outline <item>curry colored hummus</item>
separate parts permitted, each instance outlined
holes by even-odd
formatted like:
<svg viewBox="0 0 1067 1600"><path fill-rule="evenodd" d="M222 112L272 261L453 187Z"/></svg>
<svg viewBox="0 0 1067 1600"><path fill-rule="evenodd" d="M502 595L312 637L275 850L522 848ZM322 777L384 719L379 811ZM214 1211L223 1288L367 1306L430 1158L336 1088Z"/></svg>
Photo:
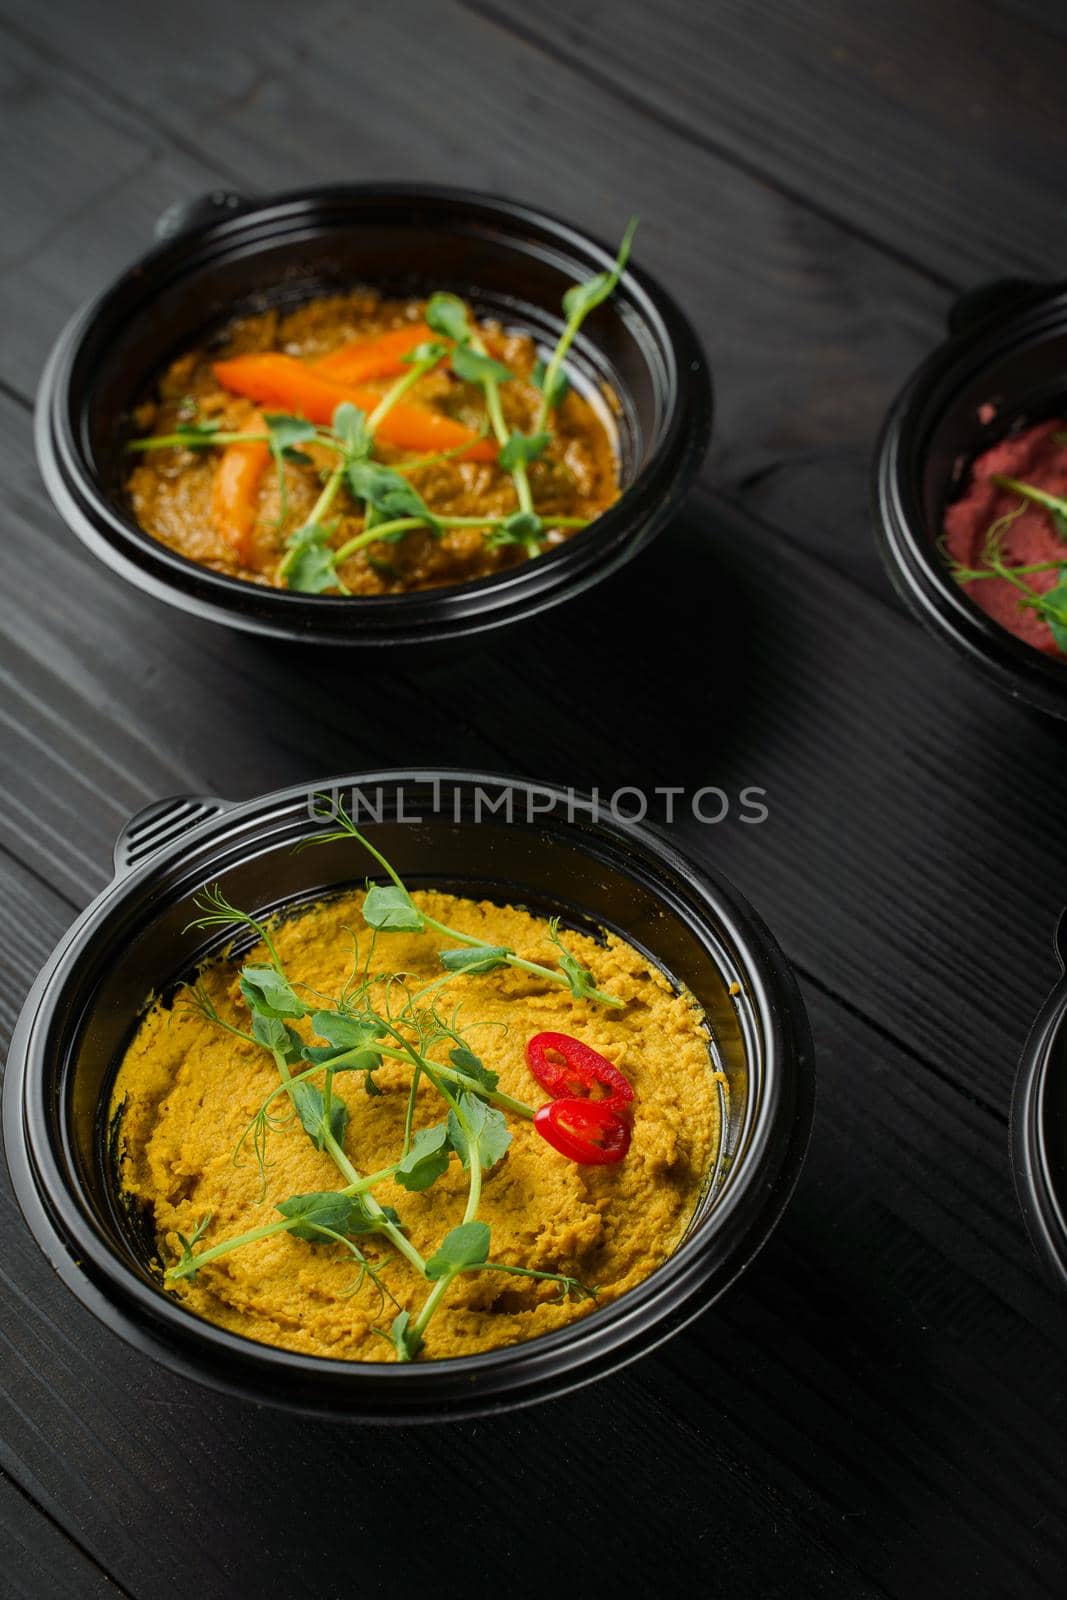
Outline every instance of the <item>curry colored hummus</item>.
<svg viewBox="0 0 1067 1600"><path fill-rule="evenodd" d="M489 524L518 511L514 479L497 459L498 445L488 431L486 396L478 382L459 378L446 358L405 391L403 405L481 438L471 457L401 447L376 434L373 459L386 467L399 468L436 517L473 519L470 525L414 528L363 547L336 566L343 587L319 591L368 596L394 594L481 579L527 560L531 549L502 538ZM220 511L220 474L225 473L223 448L154 448L136 457L125 488L139 526L174 551L212 570L271 587L304 587L281 571L289 537L307 524L336 455L312 440L284 461L284 491L268 453L242 482L242 462L233 461L235 494ZM260 434L270 414L311 415L297 394L261 403L228 388L216 373L235 370L233 358L271 353L289 360L290 374L335 372L317 365L344 352L379 348L383 338L424 327L425 300L388 300L366 290L315 299L287 313L275 309L234 322L220 338L175 360L161 378L156 395L140 407L133 420L137 437L168 437L191 424ZM533 503L543 526L538 549L547 550L575 534L575 522L592 520L618 498L617 463L609 424L612 395L597 409L582 395L570 390L551 413L549 442L527 468ZM475 328L487 354L510 372L498 388L508 432L536 437L543 396L534 381L538 351L532 338L485 322ZM344 486L325 519L331 548L338 551L366 530L365 506ZM367 415L408 368L399 357L388 374L360 381L357 398ZM230 524L247 512L247 528ZM332 408L310 420L326 423Z"/></svg>
<svg viewBox="0 0 1067 1600"><path fill-rule="evenodd" d="M442 1011L460 1005L457 1025L506 1093L537 1107L546 1097L526 1066L525 1042L544 1030L575 1035L619 1066L635 1093L632 1146L615 1165L576 1165L543 1141L530 1122L509 1114L510 1148L484 1178L479 1217L491 1226L491 1260L574 1276L598 1293L598 1301L560 1301L555 1284L475 1270L453 1280L425 1335L424 1358L464 1356L545 1334L617 1298L655 1271L679 1244L713 1163L719 1140L719 1091L702 1014L636 951L612 935L603 943L568 931L567 948L594 971L598 983L626 1002L619 1010L599 1006L512 967L454 978L443 991ZM206 1214L212 1218L198 1248L278 1218L274 1203L283 1197L339 1187L338 1171L291 1116L269 1134L263 1181L249 1141L234 1153L257 1109L279 1081L269 1053L221 1029L188 1004L189 992L148 1012L119 1070L111 1109L120 1116L120 1180L128 1195L151 1211L163 1263L170 1265ZM282 1234L237 1249L174 1286L187 1309L237 1334L311 1355L373 1361L396 1359L384 1330L398 1310L366 1282L353 1293L353 1261L343 1250ZM279 923L273 937L287 974L326 996L340 994L352 965L351 927L359 927L363 895L356 892ZM412 1072L405 1064L385 1062L374 1075L381 1094L367 1094L359 1074L337 1075L333 1088L350 1110L343 1150L363 1175L396 1161ZM544 963L554 958L546 922L523 911L431 892L412 896L422 911L462 932ZM427 1256L463 1218L468 1178L454 1153L447 1171L425 1191L412 1194L390 1180L377 1185L374 1198L398 1212L408 1239ZM405 972L410 990L442 976L434 940L422 934L379 934L372 971ZM384 1239L360 1240L398 1303L413 1315L426 1298L427 1283ZM222 962L203 972L204 989L224 1020L246 1028L248 1015L237 988L237 964ZM416 1127L440 1121L441 1100L425 1081L418 1091ZM284 1097L272 1109L285 1119Z"/></svg>

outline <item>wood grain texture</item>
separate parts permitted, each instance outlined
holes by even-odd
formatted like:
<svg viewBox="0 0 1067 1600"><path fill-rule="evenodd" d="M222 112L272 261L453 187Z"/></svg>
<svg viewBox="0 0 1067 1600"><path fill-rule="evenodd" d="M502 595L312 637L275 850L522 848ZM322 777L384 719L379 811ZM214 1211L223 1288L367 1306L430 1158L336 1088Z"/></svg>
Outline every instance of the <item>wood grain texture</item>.
<svg viewBox="0 0 1067 1600"><path fill-rule="evenodd" d="M5 1600L124 1600L123 1592L54 1525L15 1485L6 1475L0 1472L0 1595Z"/></svg>
<svg viewBox="0 0 1067 1600"><path fill-rule="evenodd" d="M341 770L456 762L613 792L621 786L767 787L770 819L756 828L734 819L712 828L680 815L675 830L693 850L738 880L807 974L857 1006L935 1070L1004 1111L1021 1038L1053 974L1048 941L1063 898L1065 844L1044 826L1064 779L1067 756L1057 730L1020 715L892 607L762 526L701 495L670 536L599 592L569 608L552 641L553 674L531 673L509 635L453 663L412 663L403 675L367 665L357 716L349 696L330 689L352 671L342 654L256 643L162 611L99 568L59 528L34 487L29 460L6 462L0 438L0 505L9 510L10 537L0 553L0 616L15 653L9 706L13 762L0 839L77 901L107 881L113 837L130 811L162 793L187 791L239 796ZM14 571L34 585L57 579L85 608L58 607L46 635L17 599ZM618 739L603 717L578 714L565 686L582 681L582 705L621 706L639 736ZM990 904L1019 924L1008 945L991 937ZM869 663L894 662L871 701ZM48 707L47 734L37 726L38 706ZM553 731L547 749L541 733L547 710ZM7 483L24 489L9 505ZM167 697L164 740L159 697ZM649 593L666 599L650 613Z"/></svg>
<svg viewBox="0 0 1067 1600"><path fill-rule="evenodd" d="M1039 43L1013 10L967 0L896 0L891 7L872 0L803 0L783 6L774 0L727 0L705 8L699 29L687 0L619 10L607 0L577 9L561 0L531 8L514 0L464 0L472 11L542 50L552 60L582 63L598 85L624 97L629 109L701 150L711 151L949 286L964 287L990 273L1061 274L1067 251L1067 225L1058 173L1048 154L1062 139L1060 86L1067 71L1067 40L1047 33ZM1039 25L1057 18L1056 6L1024 8Z"/></svg>
<svg viewBox="0 0 1067 1600"><path fill-rule="evenodd" d="M6 1337L0 1437L45 1504L60 1505L77 1539L135 1595L223 1597L259 1587L288 1596L333 1594L358 1536L362 1592L395 1593L397 1556L380 1534L407 1495L420 1504L421 1537L403 1555L404 1582L462 1592L440 1569L440 1551L471 1493L479 1496L481 1560L507 1563L509 1590L533 1596L542 1580L544 1474L566 1468L568 1482L584 1485L580 1513L563 1510L560 1530L575 1584L620 1560L635 1584L654 1584L668 1543L678 1568L707 1583L729 1571L731 1591L743 1595L1058 1594L1065 1379L1060 1305L1037 1283L1009 1189L1002 1122L944 1085L917 1080L910 1059L817 990L808 990L822 1073L819 1125L799 1191L778 1234L738 1287L662 1353L593 1389L515 1417L439 1429L378 1431L316 1425L218 1398L172 1378L121 1348L41 1272L38 1256L0 1196L0 1223L11 1242L0 1278ZM350 1511L344 1529L325 1533L290 1486L328 1477ZM642 1483L641 1522L609 1516ZM1039 1538L1033 1530L1036 1503L1046 1515Z"/></svg>
<svg viewBox="0 0 1067 1600"><path fill-rule="evenodd" d="M398 6L365 8L359 26L360 59L383 64L352 93L350 56L335 45L340 18L318 15L298 50L263 58L257 8L194 1L180 13L182 35L210 41L223 29L213 71L199 95L183 95L189 55L165 47L150 10L127 9L115 55L91 50L101 24L80 0L60 0L65 63L53 64L54 48L29 21L14 36L17 83L51 84L39 108L94 148L80 121L96 108L108 121L152 114L124 158L133 163L162 141L156 118L182 133L183 150L141 173L124 217L108 204L106 220L79 206L69 223L41 187L34 192L55 242L42 263L55 321L41 338L42 316L17 341L10 368L26 394L58 326L84 297L147 243L154 190L157 214L177 195L226 181L259 190L394 175L510 192L576 219L600 237L617 238L629 213L640 213L639 258L671 287L692 317L711 357L720 400L710 471L730 480L820 446L852 441L868 445L890 397L941 330L948 294L845 230L675 132L651 128L576 66L566 66L458 5L412 0ZM7 315L15 326L26 314L20 284ZM434 91L413 101L402 86L432 82ZM245 18L244 43L231 51L225 42ZM23 11L17 0L2 0L0 19ZM114 83L124 98L117 108L108 100Z"/></svg>
<svg viewBox="0 0 1067 1600"><path fill-rule="evenodd" d="M25 995L59 939L72 921L77 908L73 902L63 899L49 884L7 853L0 851L0 890L5 914L0 919L0 965L5 981L0 992L0 1038L6 1048Z"/></svg>
<svg viewBox="0 0 1067 1600"><path fill-rule="evenodd" d="M897 605L872 532L871 487L871 448L841 446L834 449L816 449L755 471L720 491L730 503L757 516L789 543L812 552L865 591L889 605Z"/></svg>
<svg viewBox="0 0 1067 1600"><path fill-rule="evenodd" d="M585 787L765 786L768 822L670 825L682 847L731 876L761 909L802 973L818 1049L821 1095L810 1157L781 1230L731 1294L659 1354L593 1389L515 1417L416 1432L318 1426L210 1395L136 1357L82 1311L44 1263L0 1181L0 1595L107 1595L106 1573L136 1600L471 1593L471 1576L452 1563L457 1526L475 1526L478 1582L540 1596L546 1572L596 1593L606 1571L659 1594L684 1585L736 1597L1059 1597L1066 1554L1064 1309L1031 1258L1010 1181L1005 1114L1018 1047L1054 972L1050 932L1067 894L1064 735L999 698L899 612L870 539L866 492L871 442L890 394L940 334L953 286L1009 271L1054 271L1067 239L1059 194L1064 23L1031 0L683 4L404 0L392 6L189 1L176 11L101 0L57 0L46 12L0 0L5 231L0 243L0 972L0 1043L34 974L77 910L108 881L113 838L132 810L168 792L252 793L362 767L462 764ZM611 237L632 208L641 211L640 257L680 296L710 349L720 399L714 454L688 512L638 563L531 634L509 633L452 660L369 666L346 655L262 643L199 624L126 588L81 550L46 502L31 454L29 403L41 363L64 318L143 248L166 204L219 185L261 189L388 174L489 187L535 200ZM302 1490L326 1481L341 1515L323 1522Z"/></svg>
<svg viewBox="0 0 1067 1600"><path fill-rule="evenodd" d="M185 156L145 123L130 116L114 98L85 85L80 76L57 65L53 51L26 47L17 36L6 35L0 53L0 133L7 156L4 188L6 225L0 247L0 338L4 350L0 381L24 399L31 399L46 355L64 323L82 303L151 244L154 223L170 201L196 196L225 181L216 164Z"/></svg>

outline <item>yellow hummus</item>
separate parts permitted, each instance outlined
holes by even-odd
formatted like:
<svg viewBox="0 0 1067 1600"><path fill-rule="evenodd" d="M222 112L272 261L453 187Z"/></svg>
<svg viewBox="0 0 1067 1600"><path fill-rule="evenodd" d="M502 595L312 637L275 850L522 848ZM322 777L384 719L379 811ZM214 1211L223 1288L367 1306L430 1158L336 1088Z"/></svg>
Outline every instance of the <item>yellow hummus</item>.
<svg viewBox="0 0 1067 1600"><path fill-rule="evenodd" d="M603 942L568 932L567 947L594 972L598 985L626 1001L621 1009L603 1008L512 967L457 977L443 990L442 1012L459 1004L458 1025L473 1050L500 1076L499 1089L536 1107L547 1098L525 1063L525 1042L541 1030L570 1033L606 1056L626 1074L635 1092L632 1147L614 1165L580 1166L551 1149L527 1120L508 1114L512 1141L506 1157L485 1174L479 1217L491 1226L491 1260L574 1276L599 1294L597 1301L560 1301L556 1285L492 1272L471 1272L455 1279L426 1332L424 1359L464 1356L545 1334L617 1298L652 1273L679 1244L713 1162L719 1138L718 1090L702 1015L638 951L611 935ZM170 1266L180 1256L179 1233L189 1236L208 1213L211 1219L197 1250L278 1218L277 1200L343 1185L329 1155L317 1149L294 1116L268 1134L265 1187L249 1139L234 1158L240 1138L279 1078L265 1050L227 1032L188 1004L189 991L147 1013L117 1075L111 1113L120 1117L120 1178L123 1189L153 1215L161 1257ZM241 1247L173 1288L188 1310L243 1337L311 1355L369 1361L396 1359L385 1332L397 1310L368 1281L353 1293L354 1261L342 1248L281 1234ZM351 928L360 928L361 893L343 896L278 924L273 937L287 974L327 996L338 996L352 967ZM344 1151L363 1174L397 1161L412 1070L388 1061L374 1074L382 1095L369 1096L358 1073L336 1076L333 1090L350 1108ZM524 911L431 892L412 896L422 910L454 928L546 964L556 963L546 922ZM390 1179L375 1187L375 1198L398 1212L410 1241L427 1257L463 1218L468 1178L455 1155L447 1172L422 1193L409 1193ZM406 972L412 987L442 975L433 934L379 934L372 971ZM359 1239L399 1304L415 1316L430 1287L385 1239ZM203 972L203 984L220 1017L244 1029L250 1025L234 962L223 961ZM420 1084L416 1127L442 1121L442 1101L430 1084ZM287 1102L280 1096L272 1110L285 1118ZM245 961L265 960L262 946Z"/></svg>

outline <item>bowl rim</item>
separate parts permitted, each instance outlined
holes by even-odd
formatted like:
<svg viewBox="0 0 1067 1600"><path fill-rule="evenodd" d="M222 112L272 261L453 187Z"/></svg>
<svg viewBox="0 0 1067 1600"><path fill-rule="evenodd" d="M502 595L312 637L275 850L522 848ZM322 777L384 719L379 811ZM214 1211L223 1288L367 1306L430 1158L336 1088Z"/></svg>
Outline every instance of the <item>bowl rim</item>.
<svg viewBox="0 0 1067 1600"><path fill-rule="evenodd" d="M480 579L388 596L309 595L262 586L205 567L156 540L119 506L100 480L71 399L71 383L84 343L134 288L141 297L134 316L144 315L164 277L169 283L239 248L243 230L261 229L257 248L326 212L322 234L346 220L330 208L351 208L351 226L358 226L357 209L401 203L409 210L419 202L455 213L456 226L479 219L506 232L525 227L541 237L543 249L566 250L595 270L609 269L616 255L602 240L552 213L491 193L444 185L377 181L304 187L248 198L220 195L207 198L226 203L198 216L191 225L160 240L74 313L58 337L40 378L35 411L36 452L47 490L67 526L115 571L156 597L230 626L339 643L382 643L405 639L404 623L422 639L482 631L540 611L610 574L666 523L706 453L714 401L707 359L693 326L671 294L645 269L629 262L619 284L653 333L667 400L658 435L633 480L585 530L537 559ZM257 621L239 614L254 606Z"/></svg>
<svg viewBox="0 0 1067 1600"><path fill-rule="evenodd" d="M36 981L14 1031L3 1095L3 1138L19 1205L38 1243L78 1299L124 1339L201 1382L255 1398L295 1405L273 1387L291 1379L300 1391L294 1408L320 1412L306 1391L344 1386L351 1410L366 1420L433 1420L431 1415L482 1414L565 1392L654 1348L718 1297L766 1241L795 1186L809 1139L814 1101L814 1064L806 1013L788 966L762 922L723 875L697 865L646 824L599 820L589 829L561 822L573 847L586 848L572 833L586 831L624 863L637 859L654 874L665 867L686 890L716 937L736 951L738 971L748 985L761 1051L758 1101L751 1113L744 1154L714 1210L715 1225L710 1235L694 1234L641 1284L595 1314L520 1344L447 1360L407 1365L301 1355L230 1333L188 1312L142 1280L117 1254L75 1195L76 1227L71 1222L72 1187L42 1111L48 1078L47 1035L72 962L102 931L121 905L184 856L247 827L246 853L257 830L282 821L315 790L417 782L500 786L564 797L573 790L458 769L389 769L293 786L239 803L215 802L215 812L115 878L75 921ZM488 1402L477 1399L476 1384L503 1379ZM363 1391L374 1381L387 1387L375 1400ZM733 1218L746 1221L741 1236L730 1241ZM454 1392L442 1401L435 1392L451 1385Z"/></svg>
<svg viewBox="0 0 1067 1600"><path fill-rule="evenodd" d="M1067 912L1063 914L1056 934L1056 952L1062 971L1036 1018L1021 1053L1013 1090L1010 1117L1011 1162L1017 1195L1033 1248L1062 1288L1067 1286L1067 1210L1054 1176L1045 1117L1050 1074L1067 1032Z"/></svg>
<svg viewBox="0 0 1067 1600"><path fill-rule="evenodd" d="M912 486L911 457L922 450L933 422L927 414L936 403L939 416L952 402L937 392L950 385L957 388L978 376L1025 338L1031 342L1063 321L1067 305L1067 281L1042 284L1022 283L978 318L957 327L950 318L950 334L926 356L894 398L881 427L874 452L871 491L873 521L882 559L897 595L929 632L947 641L1009 694L1052 716L1067 717L1067 664L1021 641L981 610L957 585L936 550L936 535L930 534Z"/></svg>

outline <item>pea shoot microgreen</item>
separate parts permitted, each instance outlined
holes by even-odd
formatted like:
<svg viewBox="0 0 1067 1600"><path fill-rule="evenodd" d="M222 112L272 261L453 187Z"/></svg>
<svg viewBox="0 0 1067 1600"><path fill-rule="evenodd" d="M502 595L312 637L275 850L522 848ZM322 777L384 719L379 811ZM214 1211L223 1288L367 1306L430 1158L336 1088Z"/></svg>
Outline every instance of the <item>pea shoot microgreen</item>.
<svg viewBox="0 0 1067 1600"><path fill-rule="evenodd" d="M448 1127L444 1124L438 1124L433 1127L420 1129L415 1133L411 1147L396 1165L393 1176L400 1186L412 1192L421 1192L442 1176L449 1166L451 1147Z"/></svg>
<svg viewBox="0 0 1067 1600"><path fill-rule="evenodd" d="M954 560L950 560L950 570L956 582L962 584L997 579L1009 584L1020 593L1020 609L1032 610L1047 623L1057 647L1067 655L1067 549L1062 559L1018 564L1010 563L1004 556L1003 541L1012 525L1024 511L1027 503L1036 504L1048 512L1056 534L1067 543L1067 501L1035 486L1007 476L996 476L991 479L998 487L1020 495L1020 504L995 521L986 532L979 565L972 567ZM1040 590L1026 580L1032 575L1056 572L1058 580L1048 589Z"/></svg>
<svg viewBox="0 0 1067 1600"><path fill-rule="evenodd" d="M508 958L513 952L505 947L476 945L440 950L439 955L442 964L449 972L486 973L507 964Z"/></svg>
<svg viewBox="0 0 1067 1600"><path fill-rule="evenodd" d="M516 545L524 549L530 557L540 554L542 541L545 535L544 523L536 512L515 512L502 520L485 535L487 543L494 547L510 545Z"/></svg>
<svg viewBox="0 0 1067 1600"><path fill-rule="evenodd" d="M1058 537L1067 541L1067 499L1055 495L1036 486L1009 476L996 475L990 480L1000 488L1017 494L1024 501L1028 501L1046 510Z"/></svg>
<svg viewBox="0 0 1067 1600"><path fill-rule="evenodd" d="M625 1002L596 988L591 974L566 952L558 936L558 918L550 926L550 937L562 954L558 969L528 960L505 948L487 947L475 937L448 927L417 907L393 867L356 827L340 802L327 794L315 796L316 814L333 826L331 831L311 836L300 848L350 837L373 857L391 880L387 885L369 885L361 913L368 926L380 932L395 931L414 932L433 931L455 941L472 952L470 960L514 967L569 989L575 997L612 1007L621 1007ZM463 970L463 958L457 950L440 951L441 962L452 970Z"/></svg>
<svg viewBox="0 0 1067 1600"><path fill-rule="evenodd" d="M203 1238L212 1219L212 1214L208 1213L199 1222L190 1237L178 1231L176 1236L181 1246L181 1256L177 1268L172 1269L174 1276L183 1271L185 1276L192 1276L196 1269L196 1259L194 1255L194 1248Z"/></svg>
<svg viewBox="0 0 1067 1600"><path fill-rule="evenodd" d="M575 999L601 999L600 993L596 986L594 974L570 952L566 948L559 935L560 920L558 916L549 920L549 937L551 942L559 951L559 966L570 988L571 993Z"/></svg>
<svg viewBox="0 0 1067 1600"><path fill-rule="evenodd" d="M546 389L547 366L543 359L539 358L534 365L531 375L532 383L542 391L548 411L557 410L570 391L570 383L564 371L559 370L552 382L551 391Z"/></svg>
<svg viewBox="0 0 1067 1600"><path fill-rule="evenodd" d="M574 1277L490 1260L491 1227L478 1216L484 1179L506 1159L512 1138L507 1115L531 1120L533 1108L500 1090L498 1076L474 1050L459 1023L459 1007L443 1013L440 998L449 984L509 966L568 989L574 998L617 1007L623 1002L598 990L592 972L565 948L554 920L548 936L559 951L558 969L530 961L505 946L491 946L437 921L417 905L392 865L355 827L344 808L328 796L318 796L316 811L331 828L304 843L351 838L369 852L389 881L367 886L362 913L371 934L361 958L359 938L352 932L352 965L340 995L324 997L289 978L271 926L234 906L217 885L199 897L197 926L254 935L257 942L238 971L238 993L250 1016L247 1029L222 1018L202 979L191 988L187 1003L211 1023L262 1049L273 1062L279 1080L258 1108L234 1150L235 1163L251 1138L266 1198L268 1135L295 1126L335 1165L341 1186L288 1196L275 1203L276 1217L242 1233L205 1244L211 1216L203 1217L191 1235L177 1234L181 1254L164 1275L168 1284L193 1279L202 1268L255 1242L285 1235L302 1245L341 1250L358 1268L348 1294L372 1284L383 1307L388 1297L397 1308L388 1336L400 1361L414 1360L423 1348L427 1327L458 1275L489 1270L555 1284L562 1298L583 1299L596 1295ZM336 1078L361 1072L369 1092L377 1092L372 1074L393 1062L410 1071L403 1142L395 1160L372 1173L360 1174L345 1149L349 1128L349 1102L335 1091ZM442 1179L454 1162L466 1176L467 1196L463 1218L425 1259L408 1237L400 1213L379 1201L373 1190L389 1180L407 1194L421 1193ZM380 939L397 932L443 936L455 943L440 951L443 974L414 988L405 974L373 968ZM356 1239L404 1258L428 1288L416 1313L401 1306L381 1276L391 1256L369 1255ZM444 1114L437 1121L415 1129L416 1093L422 1079L437 1096ZM292 1108L284 1119L274 1109L281 1098Z"/></svg>
<svg viewBox="0 0 1067 1600"><path fill-rule="evenodd" d="M540 458L550 442L551 435L545 432L527 435L517 432L512 432L500 450L498 458L500 465L511 471L520 465L528 465Z"/></svg>
<svg viewBox="0 0 1067 1600"><path fill-rule="evenodd" d="M480 1162L483 1170L490 1170L506 1153L511 1141L511 1135L502 1112L490 1105L470 1091L462 1091L458 1098L458 1103L449 1113L447 1127L449 1143L458 1156L465 1170L469 1170L475 1160Z"/></svg>
<svg viewBox="0 0 1067 1600"><path fill-rule="evenodd" d="M488 1259L490 1239L490 1228L485 1222L476 1220L459 1225L447 1234L432 1257L427 1261L426 1275L429 1280L434 1282L470 1267L483 1265Z"/></svg>
<svg viewBox="0 0 1067 1600"><path fill-rule="evenodd" d="M281 531L289 515L287 478L285 470L286 461L296 465L310 465L314 459L299 446L314 441L316 434L314 424L284 414L264 413L263 419L268 429L269 446L275 466L279 506L275 529Z"/></svg>
<svg viewBox="0 0 1067 1600"><path fill-rule="evenodd" d="M559 404L558 384L565 358L587 316L612 295L620 280L628 262L633 239L639 220L632 216L627 226L614 263L610 270L599 273L567 290L563 298L563 307L567 322L554 350L545 367L541 379L542 401L536 424L536 432L545 429L550 411Z"/></svg>
<svg viewBox="0 0 1067 1600"><path fill-rule="evenodd" d="M262 435L253 433L223 432L219 419L193 417L182 422L178 428L168 434L128 441L127 449L133 452L141 453L167 448L201 448L208 445L217 446L238 442L251 442L264 439Z"/></svg>
<svg viewBox="0 0 1067 1600"><path fill-rule="evenodd" d="M223 429L218 419L190 416L169 433L129 441L128 450L141 453L162 449L221 449L234 444L267 443L279 486L276 530L280 536L291 516L286 465L308 467L325 453L333 462L324 472L321 490L308 516L287 535L273 576L276 584L304 594L351 593L339 569L362 550L373 569L394 578L397 569L373 550L399 542L417 530L441 539L450 529L477 528L489 548L518 548L528 558L539 557L549 532L586 527L588 519L570 516L543 517L536 509L529 469L543 458L552 441L552 415L563 404L570 386L563 364L587 316L614 292L626 267L638 219L631 218L612 267L570 287L563 296L564 328L548 360L538 359L531 376L542 397L533 431L526 434L508 425L500 390L516 379L511 369L492 355L466 303L454 293L436 292L427 301L424 320L438 338L421 344L402 359L406 368L368 413L345 401L336 408L329 427L281 412L262 413L266 432ZM491 435L497 443L497 462L513 481L516 509L496 516L450 516L433 511L407 476L422 467L463 455L471 446L462 445L386 465L375 457L376 432L391 410L425 375L446 362L457 379L482 391L486 410L482 436ZM364 521L361 531L338 543L337 502L344 490Z"/></svg>
<svg viewBox="0 0 1067 1600"><path fill-rule="evenodd" d="M451 366L457 377L486 389L490 386L496 386L511 381L514 375L509 368L484 353L484 348L479 348L472 342L475 336L469 332L466 342L457 344L452 353Z"/></svg>

